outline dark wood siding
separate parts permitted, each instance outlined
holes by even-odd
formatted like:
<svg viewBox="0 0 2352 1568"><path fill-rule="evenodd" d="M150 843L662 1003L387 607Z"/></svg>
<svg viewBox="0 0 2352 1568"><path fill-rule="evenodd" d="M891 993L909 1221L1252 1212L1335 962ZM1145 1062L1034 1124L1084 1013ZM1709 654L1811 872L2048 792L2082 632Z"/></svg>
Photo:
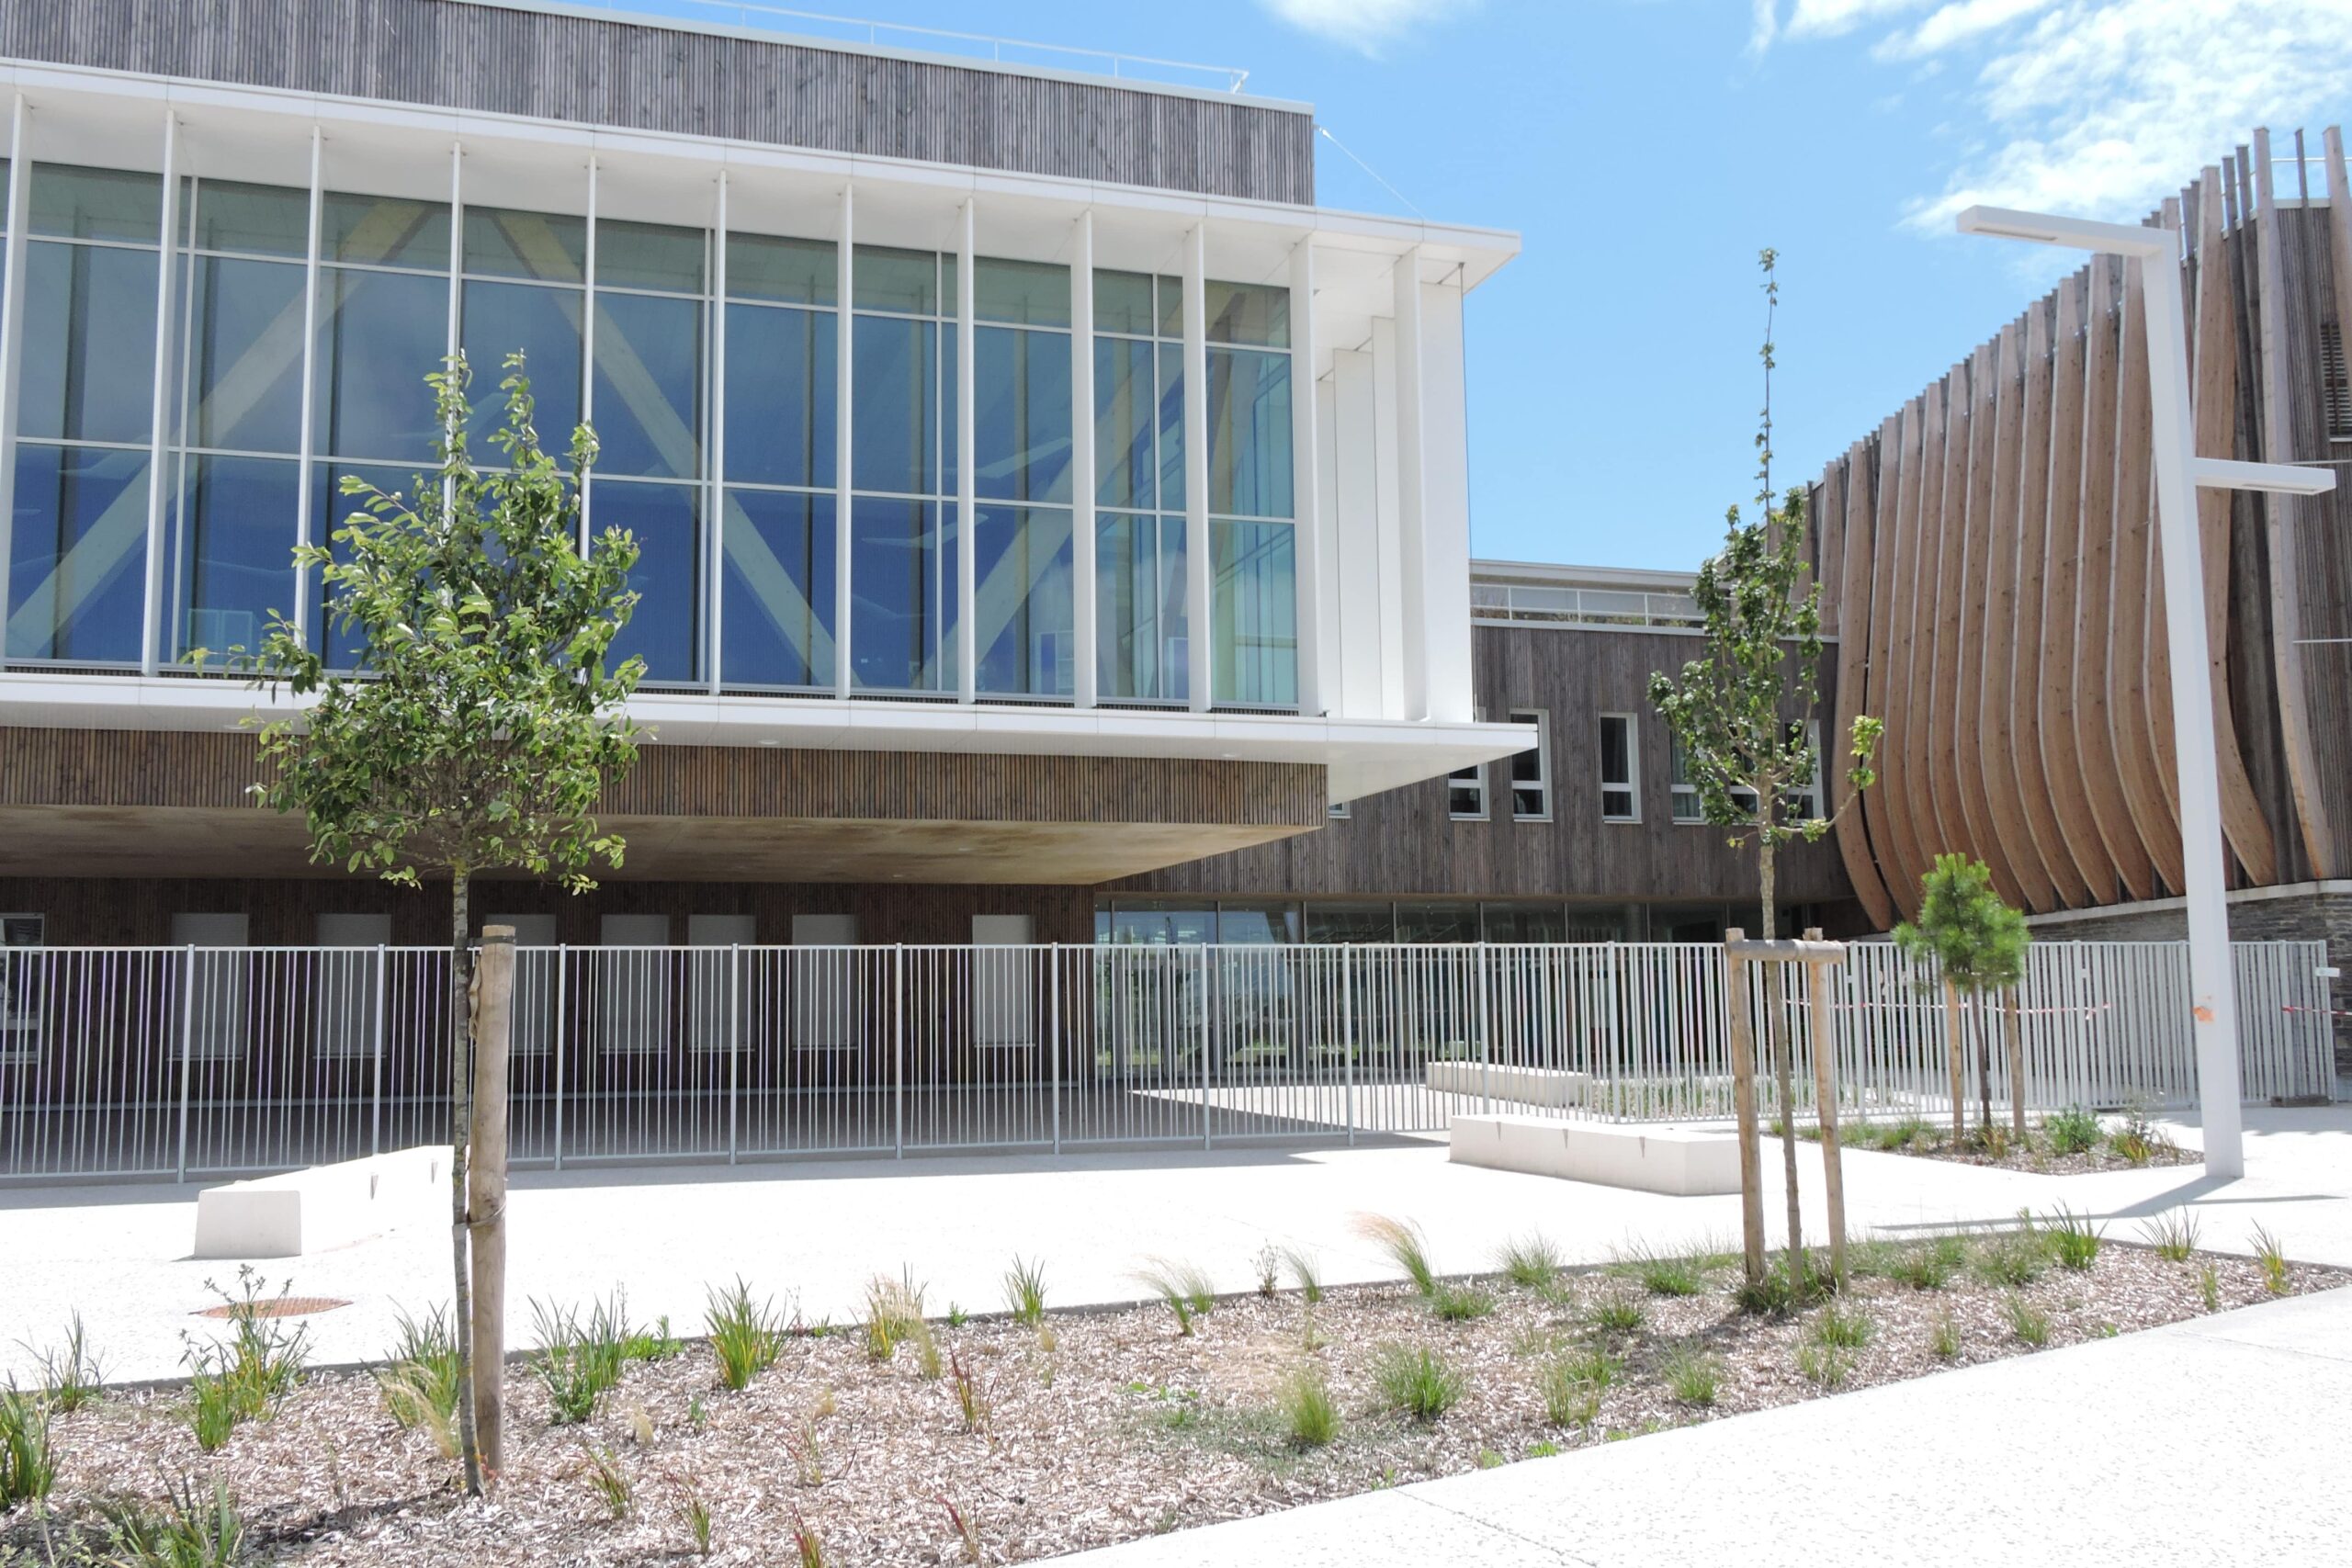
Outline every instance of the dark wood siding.
<svg viewBox="0 0 2352 1568"><path fill-rule="evenodd" d="M834 48L450 0L9 0L0 6L0 57L752 141L1300 204L1314 198L1312 117L1295 108L865 54Z"/></svg>
<svg viewBox="0 0 2352 1568"><path fill-rule="evenodd" d="M1730 849L1721 832L1670 821L1670 742L1646 694L1653 671L1677 672L1701 648L1693 637L1663 633L1479 625L1474 634L1475 681L1484 718L1500 721L1522 707L1549 712L1552 818L1547 822L1512 820L1506 762L1488 764L1488 818L1481 823L1450 819L1446 781L1435 780L1361 800L1322 831L1193 863L1117 884L1117 890L1243 897L1544 897L1735 902L1758 897L1754 851ZM1601 821L1598 752L1600 715L1633 714L1640 745L1641 822L1626 825ZM1851 897L1837 847L1826 840L1781 851L1778 880L1784 903L1831 904ZM1835 699L1833 657L1823 669L1823 729Z"/></svg>

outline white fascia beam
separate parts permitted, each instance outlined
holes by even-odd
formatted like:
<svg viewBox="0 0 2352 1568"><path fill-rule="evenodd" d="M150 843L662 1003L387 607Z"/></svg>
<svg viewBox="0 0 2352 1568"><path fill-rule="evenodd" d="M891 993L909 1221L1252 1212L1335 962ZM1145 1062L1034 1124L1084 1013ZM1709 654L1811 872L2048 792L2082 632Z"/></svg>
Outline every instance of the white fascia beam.
<svg viewBox="0 0 2352 1568"><path fill-rule="evenodd" d="M2190 458L2193 482L2200 488L2263 491L2305 496L2327 493L2335 488L2335 475L2329 469L2311 466L2245 461L2199 457Z"/></svg>

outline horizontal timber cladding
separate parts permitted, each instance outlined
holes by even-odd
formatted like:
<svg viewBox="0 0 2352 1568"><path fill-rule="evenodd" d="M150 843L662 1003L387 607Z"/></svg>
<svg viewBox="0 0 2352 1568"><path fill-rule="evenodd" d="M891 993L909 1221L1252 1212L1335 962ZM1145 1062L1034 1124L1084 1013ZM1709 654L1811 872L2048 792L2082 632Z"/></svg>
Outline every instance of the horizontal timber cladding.
<svg viewBox="0 0 2352 1568"><path fill-rule="evenodd" d="M599 814L632 817L779 818L859 820L1213 825L1295 829L1319 827L1326 816L1326 773L1319 764L1146 759L643 745L635 766L604 793ZM255 738L246 734L0 728L0 807L232 807L250 804L246 789L258 777Z"/></svg>
<svg viewBox="0 0 2352 1568"><path fill-rule="evenodd" d="M1312 117L1296 108L857 52L856 48L722 35L636 20L436 0L9 0L0 6L0 57L978 167L1305 205L1314 201Z"/></svg>
<svg viewBox="0 0 2352 1568"><path fill-rule="evenodd" d="M1671 742L1647 695L1652 672L1678 673L1703 647L1690 635L1480 625L1474 627L1475 680L1483 717L1500 722L1516 710L1540 710L1548 723L1549 821L1513 819L1507 761L1487 764L1487 818L1473 821L1450 818L1446 780L1437 779L1356 800L1323 830L1180 864L1115 884L1117 892L1315 897L1602 897L1636 900L1744 900L1757 897L1757 864L1753 847L1733 850L1721 830L1671 821ZM1638 743L1638 823L1602 822L1599 734L1604 714L1631 716ZM1777 864L1780 898L1789 904L1838 903L1853 896L1835 841L1784 846ZM1837 685L1837 649L1823 653L1821 718L1825 740Z"/></svg>
<svg viewBox="0 0 2352 1568"><path fill-rule="evenodd" d="M605 914L667 916L669 943L686 943L692 915L750 915L757 944L788 944L795 915L850 915L861 942L968 942L975 915L1028 915L1038 942L1084 942L1092 940L1094 894L1085 886L610 881L579 896L542 883L486 879L472 886L469 901L474 930L494 916L548 914L555 918L557 942L580 945L598 944ZM451 908L447 881L412 888L368 878L0 877L0 906L9 914L41 914L51 945L169 944L175 913L244 913L252 946L317 943L321 915L390 914L391 945L440 945L449 940Z"/></svg>
<svg viewBox="0 0 2352 1568"><path fill-rule="evenodd" d="M1825 527L1822 561L1842 557L1838 625L1846 633L1832 734L1865 710L1887 718L1881 798L1839 829L1862 902L1916 912L1918 876L1937 852L1960 850L1989 863L2005 890L2034 910L2081 909L2177 892L2182 865L2168 644L2162 557L2154 518L2148 373L2139 269L2097 258L1978 346L1826 471L1812 492L1815 515L1842 521L1842 539ZM2199 513L2210 642L2223 826L2233 886L2270 886L2344 874L2346 824L2352 823L2352 502L2343 491L2309 499L2202 491ZM2352 467L2352 387L2343 377L2340 328L2352 321L2352 191L2336 131L2328 131L2325 155L2272 162L2268 133L2202 175L2148 220L2181 233L2194 423L2202 456Z"/></svg>

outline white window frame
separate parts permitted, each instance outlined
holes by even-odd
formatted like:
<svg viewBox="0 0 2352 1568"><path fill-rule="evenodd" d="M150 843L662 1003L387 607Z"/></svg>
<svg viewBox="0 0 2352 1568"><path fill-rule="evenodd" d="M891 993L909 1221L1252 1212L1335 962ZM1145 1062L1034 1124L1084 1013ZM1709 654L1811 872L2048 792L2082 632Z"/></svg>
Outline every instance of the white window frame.
<svg viewBox="0 0 2352 1568"><path fill-rule="evenodd" d="M9 953L0 963L0 1065L23 1066L38 1062L43 1039L46 964L37 951L46 945L45 915L35 912L0 913L0 946ZM13 940L30 933L30 942Z"/></svg>
<svg viewBox="0 0 2352 1568"><path fill-rule="evenodd" d="M1450 774L1446 780L1448 818L1454 821L1485 821L1489 819L1490 808L1486 763L1471 764ZM1456 809L1454 797L1456 790L1469 790L1476 795L1476 807L1469 811Z"/></svg>
<svg viewBox="0 0 2352 1568"><path fill-rule="evenodd" d="M1529 707L1510 709L1508 716L1512 723L1533 722L1538 730L1536 745L1531 749L1535 759L1535 776L1532 784L1523 784L1516 775L1517 763L1527 752L1520 752L1502 760L1512 819L1522 822L1549 822L1553 817L1553 795L1550 759L1549 710ZM1524 788L1535 791L1540 804L1534 812L1521 811L1518 793Z"/></svg>
<svg viewBox="0 0 2352 1568"><path fill-rule="evenodd" d="M1620 781L1609 780L1605 771L1606 743L1597 748L1595 764L1601 789L1601 820L1605 823L1639 824L1642 819L1641 791L1641 773L1638 718L1636 715L1622 712L1603 712L1598 716L1603 730L1611 720L1623 721L1626 729L1625 752L1629 777ZM1632 796L1631 815L1611 813L1607 807L1608 793L1612 790L1625 790Z"/></svg>
<svg viewBox="0 0 2352 1568"><path fill-rule="evenodd" d="M1820 820L1824 815L1824 801L1821 781L1823 759L1820 749L1820 735L1818 720L1806 720L1804 726L1804 736L1815 753L1815 761L1813 775L1804 786L1789 792L1792 802L1801 799L1804 804L1802 812L1791 811L1792 819L1806 822Z"/></svg>
<svg viewBox="0 0 2352 1568"><path fill-rule="evenodd" d="M1679 737L1670 736L1669 810L1670 821L1679 826L1708 826L1695 784L1684 782L1674 774L1686 771L1672 765L1681 757L1683 749ZM1731 791L1735 798L1746 797L1752 814L1757 801L1753 791L1741 786ZM1683 816L1681 807L1687 799L1694 815Z"/></svg>

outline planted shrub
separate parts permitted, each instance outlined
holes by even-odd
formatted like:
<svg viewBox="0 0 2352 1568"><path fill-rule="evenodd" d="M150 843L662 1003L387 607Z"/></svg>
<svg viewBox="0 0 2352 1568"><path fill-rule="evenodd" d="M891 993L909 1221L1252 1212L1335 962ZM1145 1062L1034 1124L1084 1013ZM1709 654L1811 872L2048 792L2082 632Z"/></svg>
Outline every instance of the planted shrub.
<svg viewBox="0 0 2352 1568"><path fill-rule="evenodd" d="M923 1329L923 1290L914 1285L904 1270L898 1280L876 1275L870 1280L866 1291L866 1310L862 1330L867 1359L877 1362L890 1359L901 1343L913 1341Z"/></svg>
<svg viewBox="0 0 2352 1568"><path fill-rule="evenodd" d="M1465 1388L1465 1379L1442 1355L1428 1347L1390 1346L1384 1348L1374 1363L1374 1379L1385 1408L1424 1424L1438 1420L1459 1401Z"/></svg>
<svg viewBox="0 0 2352 1568"><path fill-rule="evenodd" d="M1957 1357L1961 1349L1961 1340L1956 1322L1949 1310L1939 1312L1931 1323L1929 1333L1929 1348L1939 1359L1950 1360Z"/></svg>
<svg viewBox="0 0 2352 1568"><path fill-rule="evenodd" d="M226 1483L216 1479L209 1495L199 1499L190 1480L165 1480L165 1500L158 1506L135 1497L102 1497L94 1504L113 1551L109 1561L132 1568L234 1568L245 1561L245 1526Z"/></svg>
<svg viewBox="0 0 2352 1568"><path fill-rule="evenodd" d="M2199 1290L2202 1306L2208 1313L2219 1310L2222 1303L2219 1275L2215 1266L2208 1264L2200 1267L2199 1277Z"/></svg>
<svg viewBox="0 0 2352 1568"><path fill-rule="evenodd" d="M595 1304L584 1324L575 1310L534 1300L530 1303L537 1348L529 1364L548 1393L551 1425L582 1424L594 1416L599 1396L619 1383L624 1364L623 1338L615 1312L603 1303Z"/></svg>
<svg viewBox="0 0 2352 1568"><path fill-rule="evenodd" d="M1641 1328L1645 1319L1645 1310L1639 1300L1623 1290L1611 1289L1598 1294L1587 1310L1586 1318L1589 1327L1605 1334L1630 1334Z"/></svg>
<svg viewBox="0 0 2352 1568"><path fill-rule="evenodd" d="M2048 1314L2019 1294L2012 1294L2005 1299L2004 1309L2015 1338L2028 1346L2039 1348L2047 1345L2052 1331Z"/></svg>
<svg viewBox="0 0 2352 1568"><path fill-rule="evenodd" d="M1958 1236L1939 1236L1908 1248L1892 1269L1891 1275L1917 1291L1942 1290L1960 1270L1966 1259L1966 1246Z"/></svg>
<svg viewBox="0 0 2352 1568"><path fill-rule="evenodd" d="M1650 1294L1669 1297L1685 1297L1698 1294L1706 1287L1705 1272L1695 1259L1687 1256L1672 1256L1643 1248L1634 1250L1620 1260L1620 1267L1633 1275Z"/></svg>
<svg viewBox="0 0 2352 1568"><path fill-rule="evenodd" d="M990 1407L986 1390L982 1386L974 1369L965 1362L959 1352L951 1353L950 1360L955 1393L964 1430L968 1433L979 1432L989 1424Z"/></svg>
<svg viewBox="0 0 2352 1568"><path fill-rule="evenodd" d="M1621 1371L1621 1363L1600 1347L1588 1347L1564 1355L1555 1364L1567 1378L1599 1391L1606 1389L1615 1382Z"/></svg>
<svg viewBox="0 0 2352 1568"><path fill-rule="evenodd" d="M421 1320L398 1312L394 1344L387 1357L388 1366L375 1373L379 1393L387 1412L401 1428L424 1428L444 1457L456 1457L458 1449L458 1402L465 1391L459 1359L446 1306L436 1306Z"/></svg>
<svg viewBox="0 0 2352 1568"><path fill-rule="evenodd" d="M1283 1258L1297 1289L1307 1305L1320 1304L1324 1293L1315 1256L1302 1248L1287 1247L1283 1249Z"/></svg>
<svg viewBox="0 0 2352 1568"><path fill-rule="evenodd" d="M1271 1299L1279 1288L1282 1266L1282 1253L1272 1242L1267 1242L1254 1254L1252 1259L1257 1277L1259 1295Z"/></svg>
<svg viewBox="0 0 2352 1568"><path fill-rule="evenodd" d="M1660 1374L1671 1396L1681 1404L1701 1408L1713 1407L1720 1393L1721 1369L1713 1358L1687 1346L1677 1346L1660 1365Z"/></svg>
<svg viewBox="0 0 2352 1568"><path fill-rule="evenodd" d="M1975 1252L1976 1270L1986 1282L2016 1289L2033 1283L2046 1271L2051 1258L2047 1239L2032 1226L2030 1217L2023 1217L2017 1230L1990 1234L1980 1240Z"/></svg>
<svg viewBox="0 0 2352 1568"><path fill-rule="evenodd" d="M19 1391L12 1383L0 1390L0 1513L20 1503L38 1501L47 1495L56 1477L51 1430L51 1413L48 1404L37 1394Z"/></svg>
<svg viewBox="0 0 2352 1568"><path fill-rule="evenodd" d="M1195 1318L1208 1314L1215 1307L1215 1289L1204 1272L1194 1265L1154 1258L1132 1277L1159 1297L1176 1317L1180 1337L1192 1335Z"/></svg>
<svg viewBox="0 0 2352 1568"><path fill-rule="evenodd" d="M1487 1316L1494 1311L1496 1303L1492 1294L1474 1285L1440 1281L1429 1296L1431 1308L1438 1317L1446 1321L1464 1321Z"/></svg>
<svg viewBox="0 0 2352 1568"><path fill-rule="evenodd" d="M798 1568L828 1568L829 1560L821 1539L805 1518L796 1513L792 1531Z"/></svg>
<svg viewBox="0 0 2352 1568"><path fill-rule="evenodd" d="M1760 1278L1754 1280L1743 1279L1734 1291L1734 1299L1740 1311L1751 1315L1783 1315L1794 1310L1799 1302L1798 1292L1791 1282L1784 1269L1770 1267Z"/></svg>
<svg viewBox="0 0 2352 1568"><path fill-rule="evenodd" d="M2261 1270L2266 1287L2272 1295L2286 1295L2290 1290L2290 1267L2278 1240L2263 1226L2256 1225L2251 1233L2256 1259Z"/></svg>
<svg viewBox="0 0 2352 1568"><path fill-rule="evenodd" d="M1826 1391L1842 1386L1850 1375L1853 1362L1849 1352L1838 1345L1815 1343L1801 1346L1797 1351L1796 1363L1800 1375Z"/></svg>
<svg viewBox="0 0 2352 1568"><path fill-rule="evenodd" d="M1034 1328L1042 1321L1045 1311L1046 1291L1041 1261L1025 1261L1017 1254L1003 1279L1007 1307L1015 1321ZM1270 1286L1265 1293L1272 1293Z"/></svg>
<svg viewBox="0 0 2352 1568"><path fill-rule="evenodd" d="M238 1423L263 1416L300 1382L307 1354L308 1330L269 1314L273 1302L286 1299L291 1281L274 1298L264 1298L266 1280L248 1265L239 1266L239 1292L232 1294L208 1280L206 1288L222 1299L233 1331L226 1343L198 1339L183 1332L184 1361L191 1371L189 1421L200 1449L209 1453L223 1445Z"/></svg>
<svg viewBox="0 0 2352 1568"><path fill-rule="evenodd" d="M1547 1425L1558 1427L1588 1427L1597 1419L1601 1395L1608 1379L1594 1382L1580 1376L1573 1359L1564 1358L1545 1365L1538 1378Z"/></svg>
<svg viewBox="0 0 2352 1568"><path fill-rule="evenodd" d="M2096 1115L2077 1106L2047 1117L2042 1126L2043 1134L2053 1155L2071 1156L2085 1153L2098 1145L2103 1132Z"/></svg>
<svg viewBox="0 0 2352 1568"><path fill-rule="evenodd" d="M77 1311L70 1314L64 1344L59 1348L33 1353L41 1372L41 1384L48 1407L56 1414L72 1414L103 1396L104 1373L100 1359L90 1347L82 1315Z"/></svg>
<svg viewBox="0 0 2352 1568"><path fill-rule="evenodd" d="M706 1322L722 1387L740 1392L777 1359L785 1329L772 1302L754 1302L744 1280L739 1276L729 1288L707 1292Z"/></svg>
<svg viewBox="0 0 2352 1568"><path fill-rule="evenodd" d="M707 1500L694 1479L690 1476L677 1481L680 1516L696 1556L710 1556L713 1529L713 1512Z"/></svg>
<svg viewBox="0 0 2352 1568"><path fill-rule="evenodd" d="M2094 1266L2102 1240L2102 1232L2062 1204L2042 1232L2051 1253L2064 1269L2075 1271L2086 1270Z"/></svg>
<svg viewBox="0 0 2352 1568"><path fill-rule="evenodd" d="M1811 1326L1811 1338L1816 1346L1840 1349L1859 1349L1869 1342L1874 1328L1871 1319L1859 1307L1847 1309L1834 1303L1818 1314Z"/></svg>
<svg viewBox="0 0 2352 1568"><path fill-rule="evenodd" d="M2143 1223L2143 1236L2161 1258L2172 1262L2185 1262L2195 1253L2199 1240L2200 1224L2196 1213L2187 1209L2176 1209Z"/></svg>
<svg viewBox="0 0 2352 1568"><path fill-rule="evenodd" d="M1423 1296L1430 1295L1436 1288L1437 1279L1427 1252L1426 1238L1418 1224L1384 1215L1362 1215L1356 1222L1357 1233L1379 1247Z"/></svg>
<svg viewBox="0 0 2352 1568"><path fill-rule="evenodd" d="M1290 1444L1301 1449L1327 1447L1338 1435L1340 1420L1338 1405L1319 1368L1306 1367L1295 1371L1283 1382L1279 1393L1281 1416Z"/></svg>
<svg viewBox="0 0 2352 1568"><path fill-rule="evenodd" d="M1515 1285L1541 1292L1552 1287L1562 1267L1563 1260L1555 1246L1538 1231L1521 1238L1510 1239L1498 1251L1497 1260L1501 1270Z"/></svg>
<svg viewBox="0 0 2352 1568"><path fill-rule="evenodd" d="M634 1510L634 1488L624 1469L619 1454L609 1447L591 1445L586 1450L591 1487L614 1520L627 1519Z"/></svg>

